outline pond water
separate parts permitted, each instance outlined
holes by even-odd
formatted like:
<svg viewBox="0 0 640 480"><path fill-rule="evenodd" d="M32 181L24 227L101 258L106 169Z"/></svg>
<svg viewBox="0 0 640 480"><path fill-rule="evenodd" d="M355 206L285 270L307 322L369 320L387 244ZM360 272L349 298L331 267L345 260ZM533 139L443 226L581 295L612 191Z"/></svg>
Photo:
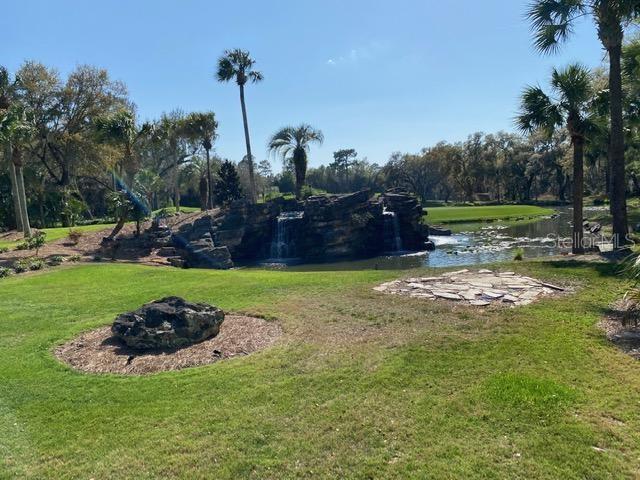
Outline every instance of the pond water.
<svg viewBox="0 0 640 480"><path fill-rule="evenodd" d="M403 269L422 267L446 267L475 265L513 260L517 251L521 250L524 258L532 258L556 255L571 251L571 207L558 207L554 215L517 221L500 221L479 223L459 224L454 225L455 231L451 236L429 236L436 246L435 251L425 252L408 252L362 260L334 263L306 265L262 264L264 268L303 270ZM607 211L608 207L585 207L584 214L588 217L600 211Z"/></svg>

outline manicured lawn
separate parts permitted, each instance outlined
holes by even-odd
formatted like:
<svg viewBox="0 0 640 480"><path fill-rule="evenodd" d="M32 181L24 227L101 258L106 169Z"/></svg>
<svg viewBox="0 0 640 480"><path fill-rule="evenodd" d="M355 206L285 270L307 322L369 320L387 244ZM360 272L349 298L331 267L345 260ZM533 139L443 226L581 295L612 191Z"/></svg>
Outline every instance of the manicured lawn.
<svg viewBox="0 0 640 480"><path fill-rule="evenodd" d="M468 222L482 221L504 219L512 219L519 217L539 216L553 214L553 209L529 205L494 205L492 206L467 206L445 207L430 207L425 209L427 213L426 217L426 221L430 223L445 223Z"/></svg>
<svg viewBox="0 0 640 480"><path fill-rule="evenodd" d="M133 265L95 264L62 268L0 280L0 477L5 478L391 478L494 478L579 479L634 478L640 470L640 364L607 344L595 324L613 299L625 289L611 265L527 262L502 266L577 288L575 293L515 309L481 310L380 294L370 288L400 273L387 271L283 272L247 269L231 271L183 270ZM228 310L257 314L281 321L286 335L278 346L249 356L182 371L141 377L80 374L60 364L52 355L51 348L84 330L110 323L116 314L169 293L214 303Z"/></svg>
<svg viewBox="0 0 640 480"><path fill-rule="evenodd" d="M97 224L93 225L87 225L72 227L66 227L46 228L41 230L46 233L46 241L50 242L67 237L70 228L76 229L85 232L93 232L107 229L114 226L114 224ZM13 247L18 244L22 240L14 241L0 241L0 247Z"/></svg>

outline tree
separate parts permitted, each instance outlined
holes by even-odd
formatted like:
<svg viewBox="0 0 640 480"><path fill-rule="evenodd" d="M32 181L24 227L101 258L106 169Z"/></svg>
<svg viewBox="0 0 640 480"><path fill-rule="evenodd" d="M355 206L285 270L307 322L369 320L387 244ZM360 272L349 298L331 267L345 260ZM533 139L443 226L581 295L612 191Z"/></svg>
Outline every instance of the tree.
<svg viewBox="0 0 640 480"><path fill-rule="evenodd" d="M201 144L205 151L206 157L206 207L210 209L213 208L213 185L212 181L210 153L216 134L216 130L218 125L213 112L195 112L188 115L185 119L185 132L188 137Z"/></svg>
<svg viewBox="0 0 640 480"><path fill-rule="evenodd" d="M226 160L222 162L218 175L219 178L215 185L216 199L218 204L226 205L243 197L242 189L240 185L240 179L236 169L232 162Z"/></svg>
<svg viewBox="0 0 640 480"><path fill-rule="evenodd" d="M621 64L622 46L625 26L640 16L640 0L536 0L527 12L534 31L534 44L541 52L552 52L557 50L559 44L567 39L572 32L572 27L577 19L586 15L591 15L596 23L598 36L608 55L609 64L610 126L609 153L611 214L613 218L613 232L614 246L626 243L628 231L624 149L622 69Z"/></svg>
<svg viewBox="0 0 640 480"><path fill-rule="evenodd" d="M306 124L302 124L297 127L284 127L273 135L270 140L268 146L270 152L281 155L283 162L287 162L289 158L289 154L294 167L296 186L296 197L301 198L301 190L305 182L308 162L308 153L311 143L323 144L324 137L321 131Z"/></svg>
<svg viewBox="0 0 640 480"><path fill-rule="evenodd" d="M343 176L345 184L348 184L349 170L355 160L357 156L356 150L351 148L352 149L343 149L333 152L334 162L330 166L333 168Z"/></svg>
<svg viewBox="0 0 640 480"><path fill-rule="evenodd" d="M592 127L589 109L593 94L591 73L585 68L577 64L572 64L561 70L554 69L551 78L551 85L556 98L549 97L540 87L527 87L522 94L521 107L521 112L517 118L517 124L522 131L529 132L539 130L544 131L550 138L557 127L566 126L570 135L573 148L573 234L572 253L577 254L584 253L583 236L583 169L584 147L587 136Z"/></svg>
<svg viewBox="0 0 640 480"><path fill-rule="evenodd" d="M23 170L24 164L23 159L25 149L33 137L34 130L32 120L24 107L15 96L15 82L10 82L8 73L6 69L0 67L0 106L5 107L0 110L0 142L9 158L9 166L12 185L12 194L14 198L14 206L17 216L17 224L22 230L25 237L31 237L32 233L29 220Z"/></svg>
<svg viewBox="0 0 640 480"><path fill-rule="evenodd" d="M112 115L96 119L95 126L97 137L103 142L118 146L122 153L120 161L114 166L114 170L118 170L118 177L114 183L114 190L128 192L129 197L133 197L131 202L136 203L132 208L117 208L113 210L119 213L118 220L114 228L107 238L112 240L124 226L130 211L146 208L136 206L142 204L140 199L135 200L134 187L134 178L140 167L139 156L135 150L138 144L144 136L150 133L152 126L146 123L139 127L137 126L134 113L126 109L120 109Z"/></svg>
<svg viewBox="0 0 640 480"><path fill-rule="evenodd" d="M158 139L167 143L169 152L172 161L171 170L172 168L173 202L177 213L180 211L179 167L181 159L180 144L184 133L184 116L182 112L178 111L174 111L169 114L163 114L158 125L157 134Z"/></svg>
<svg viewBox="0 0 640 480"><path fill-rule="evenodd" d="M273 178L273 172L269 160L265 159L260 161L258 165L258 171L260 178L260 184L263 201L265 198L267 188L271 185Z"/></svg>
<svg viewBox="0 0 640 480"><path fill-rule="evenodd" d="M239 87L246 146L246 156L248 160L250 183L251 188L250 197L252 202L256 202L256 190L254 174L253 157L251 151L250 139L248 121L246 109L244 88L247 81L255 83L263 80L263 74L253 69L255 62L251 57L248 51L244 51L239 49L225 51L218 61L217 79L221 82L227 82L234 79Z"/></svg>

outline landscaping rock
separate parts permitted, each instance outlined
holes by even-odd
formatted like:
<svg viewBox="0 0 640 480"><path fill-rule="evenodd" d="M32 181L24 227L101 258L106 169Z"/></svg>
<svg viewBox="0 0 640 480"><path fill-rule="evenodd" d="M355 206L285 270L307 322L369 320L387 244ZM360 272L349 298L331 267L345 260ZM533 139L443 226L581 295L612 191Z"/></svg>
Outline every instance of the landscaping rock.
<svg viewBox="0 0 640 480"><path fill-rule="evenodd" d="M179 297L166 297L147 304L137 310L119 315L113 323L111 330L115 337L121 340L128 346L138 350L161 349L169 349L187 346L217 335L224 320L224 312L215 306L199 303L190 303Z"/></svg>
<svg viewBox="0 0 640 480"><path fill-rule="evenodd" d="M495 272L485 269L475 272L465 269L457 271L444 273L438 277L416 277L388 282L373 288L377 291L390 294L405 295L413 297L433 299L439 298L477 306L486 306L492 303L515 306L526 305L543 296L556 294L564 288L511 272Z"/></svg>

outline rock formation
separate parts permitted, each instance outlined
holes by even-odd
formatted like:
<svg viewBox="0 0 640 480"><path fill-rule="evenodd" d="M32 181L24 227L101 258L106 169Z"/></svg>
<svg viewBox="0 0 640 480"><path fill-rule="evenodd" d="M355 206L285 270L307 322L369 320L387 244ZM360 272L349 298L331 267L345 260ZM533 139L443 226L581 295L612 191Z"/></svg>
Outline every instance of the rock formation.
<svg viewBox="0 0 640 480"><path fill-rule="evenodd" d="M326 261L336 259L367 258L396 250L388 240L389 236L396 238L404 250L424 250L429 229L421 223L423 212L420 204L415 197L401 191L390 191L376 197L368 190L348 194L312 196L303 201L279 199L261 204L251 204L239 200L225 208L208 211L173 231L172 243L181 252L182 263L172 259L172 264L206 268L231 268L235 262L248 262L272 258L281 249L275 248L278 230L285 222L278 223L278 217L283 214L281 218L292 212L298 212L297 221L287 223L297 228L288 237L295 239L297 256L303 261ZM393 217L393 226L385 224L385 215ZM397 231L385 233L385 229L393 228ZM152 234L158 236L157 230Z"/></svg>
<svg viewBox="0 0 640 480"><path fill-rule="evenodd" d="M137 310L119 315L114 321L111 329L114 336L121 340L128 346L138 350L161 349L169 349L187 346L217 335L224 320L224 312L215 306L199 303L190 303L179 297L167 297L144 305Z"/></svg>

